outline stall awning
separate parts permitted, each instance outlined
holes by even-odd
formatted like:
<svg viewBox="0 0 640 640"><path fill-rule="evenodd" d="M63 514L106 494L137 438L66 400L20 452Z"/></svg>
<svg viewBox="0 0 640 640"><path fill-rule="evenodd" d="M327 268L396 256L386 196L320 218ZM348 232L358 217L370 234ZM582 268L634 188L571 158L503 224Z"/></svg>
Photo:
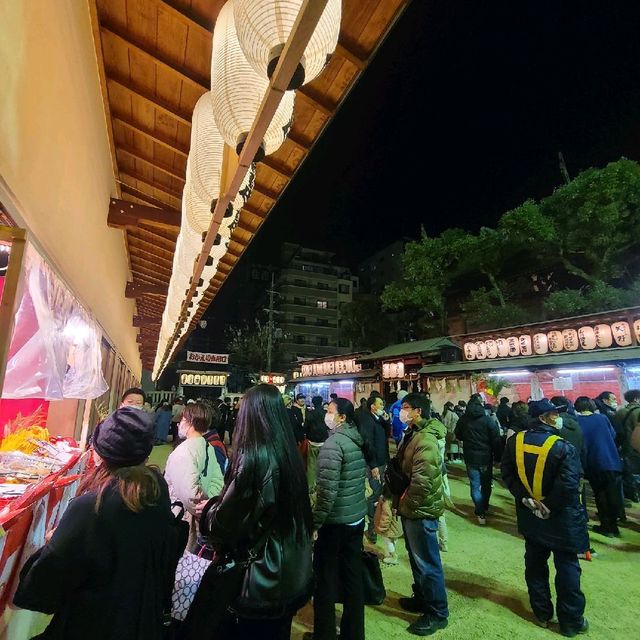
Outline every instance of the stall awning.
<svg viewBox="0 0 640 640"><path fill-rule="evenodd" d="M293 384L312 382L325 382L339 380L364 379L369 378L374 378L380 374L379 370L373 369L365 370L355 373L342 373L324 376L311 376L298 378L289 380L289 383L295 383Z"/></svg>
<svg viewBox="0 0 640 640"><path fill-rule="evenodd" d="M456 373L495 370L514 369L525 369L547 367L560 367L572 364L582 364L614 362L640 360L640 347L631 347L627 348L608 349L570 353L559 353L551 355L526 357L517 357L497 360L469 361L449 363L441 363L426 365L419 370L419 374L432 375L446 375L450 373Z"/></svg>
<svg viewBox="0 0 640 640"><path fill-rule="evenodd" d="M452 347L460 349L460 346L446 337L441 337L392 345L381 350L357 359L362 362L369 361L384 360L418 354L426 354L436 352L443 348Z"/></svg>

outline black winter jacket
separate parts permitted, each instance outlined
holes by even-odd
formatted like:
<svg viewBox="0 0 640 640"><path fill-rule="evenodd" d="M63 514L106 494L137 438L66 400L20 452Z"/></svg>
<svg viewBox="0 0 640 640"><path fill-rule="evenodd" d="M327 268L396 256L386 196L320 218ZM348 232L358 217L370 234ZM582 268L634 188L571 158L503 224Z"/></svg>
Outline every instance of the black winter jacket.
<svg viewBox="0 0 640 640"><path fill-rule="evenodd" d="M318 443L324 442L329 436L329 430L325 423L325 418L326 412L321 408L317 408L307 412L307 415L305 425L305 430L307 437L311 442Z"/></svg>
<svg viewBox="0 0 640 640"><path fill-rule="evenodd" d="M493 464L495 452L499 451L501 444L500 434L497 424L491 417L487 416L484 407L479 403L470 402L464 415L458 421L455 432L457 439L463 442L464 461L467 465L478 466L489 466Z"/></svg>
<svg viewBox="0 0 640 640"><path fill-rule="evenodd" d="M582 470L584 467L584 451L582 431L577 420L572 416L565 412L560 414L563 421L563 425L557 434L575 447L579 457L581 468Z"/></svg>
<svg viewBox="0 0 640 640"><path fill-rule="evenodd" d="M95 512L96 492L89 492L73 500L61 520L50 542L30 558L21 573L20 585L13 600L17 606L54 615L47 629L36 638L47 640L160 640L163 636L163 614L171 594L177 562L184 548L185 540L180 545L179 534L170 508L168 487L160 475L161 497L157 505L135 514L126 507L119 493L113 486L105 491L99 513Z"/></svg>
<svg viewBox="0 0 640 640"><path fill-rule="evenodd" d="M364 440L364 447L365 457L367 464L370 468L381 467L387 464L389 460L389 455L388 436L390 427L389 423L377 418L369 411L360 415L359 430Z"/></svg>
<svg viewBox="0 0 640 640"><path fill-rule="evenodd" d="M317 498L314 510L314 528L318 529L324 524L354 524L363 518L367 512L365 493L366 466L362 448L364 443L362 437L355 425L345 423L336 429L329 437L320 450L317 461Z"/></svg>
<svg viewBox="0 0 640 640"><path fill-rule="evenodd" d="M306 436L304 425L305 419L302 411L303 410L296 406L291 406L288 410L288 412L294 435L297 443L300 443L304 441Z"/></svg>
<svg viewBox="0 0 640 640"><path fill-rule="evenodd" d="M581 472L579 458L575 447L563 439L557 440L551 448L544 469L542 483L543 503L549 508L551 513L548 520L541 520L522 504L522 498L531 497L520 480L516 460L516 435L507 440L502 463L502 477L511 493L515 498L518 527L523 536L551 549L579 553L583 552L589 548L586 516L579 499ZM541 446L549 436L558 435L556 430L538 421L525 432L525 444ZM528 481L532 485L537 456L525 453L525 468Z"/></svg>
<svg viewBox="0 0 640 640"><path fill-rule="evenodd" d="M312 556L311 533L305 526L302 514L311 507L307 504L301 504L299 510L300 517L284 531L277 531L274 525L274 518L277 512L279 473L265 450L261 450L257 459L250 465L243 465L241 460L235 478L228 472L222 494L210 501L203 512L200 522L201 533L214 548L222 553L230 552L240 557L255 546L266 533L267 539L264 549L248 569L239 597L230 606L240 617L257 618L276 618L294 613L310 599L312 591ZM217 594L212 593L210 598L215 599Z"/></svg>

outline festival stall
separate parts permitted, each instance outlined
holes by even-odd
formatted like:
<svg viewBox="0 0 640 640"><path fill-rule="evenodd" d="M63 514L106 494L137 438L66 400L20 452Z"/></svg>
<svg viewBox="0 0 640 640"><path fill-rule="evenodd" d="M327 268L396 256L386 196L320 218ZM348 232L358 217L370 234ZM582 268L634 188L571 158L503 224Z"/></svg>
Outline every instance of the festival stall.
<svg viewBox="0 0 640 640"><path fill-rule="evenodd" d="M487 402L495 403L502 395L513 401L565 396L573 401L579 396L595 397L604 391L614 392L619 401L628 388L640 388L640 307L564 319L456 337L463 351L463 361L426 365L419 370L429 388L440 386L448 388L467 383L472 392L480 392ZM469 399L456 393L447 393L447 400Z"/></svg>
<svg viewBox="0 0 640 640"><path fill-rule="evenodd" d="M355 403L357 398L368 397L371 391L380 391L380 372L376 369L364 369L358 360L366 354L362 353L357 353L303 361L300 371L294 371L293 378L289 382L295 385L295 394L304 394L309 399L315 396L321 396L325 401L329 401L330 395L334 393Z"/></svg>
<svg viewBox="0 0 640 640"><path fill-rule="evenodd" d="M10 606L20 569L31 554L45 543L45 534L56 527L70 500L74 497L86 460L81 447L87 436L93 413L98 410L91 400L108 394L108 386L103 374L103 339L100 327L34 247L26 241L25 231L16 228L0 227L0 384L2 391L0 402L0 611L2 615L0 634L9 631L14 638L28 637L15 629L16 616ZM119 375L118 383L130 382L126 376Z"/></svg>

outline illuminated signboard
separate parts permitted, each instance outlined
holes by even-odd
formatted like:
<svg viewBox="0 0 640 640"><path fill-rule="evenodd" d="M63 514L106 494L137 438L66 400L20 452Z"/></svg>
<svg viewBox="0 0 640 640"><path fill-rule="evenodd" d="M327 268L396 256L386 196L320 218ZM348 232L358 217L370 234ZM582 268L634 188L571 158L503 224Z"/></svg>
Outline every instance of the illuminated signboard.
<svg viewBox="0 0 640 640"><path fill-rule="evenodd" d="M532 335L525 334L493 339L476 341L469 341L464 344L463 351L465 360L473 360L496 359L519 356L544 355L548 353L573 352L581 350L607 349L613 346L624 347L633 345L633 334L635 334L636 341L640 342L640 319L633 322L633 330L628 322L621 321L610 324L598 324L590 326L582 326L574 329L552 330L545 333L540 332Z"/></svg>
<svg viewBox="0 0 640 640"><path fill-rule="evenodd" d="M188 351L187 352L187 362L197 362L211 364L228 364L229 354L219 354Z"/></svg>
<svg viewBox="0 0 640 640"><path fill-rule="evenodd" d="M227 375L228 374L215 372L180 372L180 384L183 386L196 386L223 387L226 385Z"/></svg>
<svg viewBox="0 0 640 640"><path fill-rule="evenodd" d="M276 386L285 384L285 376L282 374L260 374L260 382L268 384L276 385Z"/></svg>
<svg viewBox="0 0 640 640"><path fill-rule="evenodd" d="M315 377L340 374L356 373L362 371L362 366L356 363L356 359L346 359L310 364L302 364L302 377Z"/></svg>
<svg viewBox="0 0 640 640"><path fill-rule="evenodd" d="M405 376L404 361L397 361L399 362L383 363L383 379L403 379Z"/></svg>

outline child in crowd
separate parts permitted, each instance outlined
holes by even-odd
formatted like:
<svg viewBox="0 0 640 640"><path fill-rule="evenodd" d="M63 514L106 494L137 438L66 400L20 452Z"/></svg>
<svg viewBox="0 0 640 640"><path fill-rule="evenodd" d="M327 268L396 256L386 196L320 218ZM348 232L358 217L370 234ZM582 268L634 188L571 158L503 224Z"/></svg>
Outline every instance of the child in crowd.
<svg viewBox="0 0 640 640"><path fill-rule="evenodd" d="M390 565L397 565L399 561L396 552L395 541L402 536L402 526L399 518L395 512L393 505L393 497L387 487L383 486L382 493L376 507L374 519L375 532L381 536L381 541L386 554L383 558L383 563Z"/></svg>

